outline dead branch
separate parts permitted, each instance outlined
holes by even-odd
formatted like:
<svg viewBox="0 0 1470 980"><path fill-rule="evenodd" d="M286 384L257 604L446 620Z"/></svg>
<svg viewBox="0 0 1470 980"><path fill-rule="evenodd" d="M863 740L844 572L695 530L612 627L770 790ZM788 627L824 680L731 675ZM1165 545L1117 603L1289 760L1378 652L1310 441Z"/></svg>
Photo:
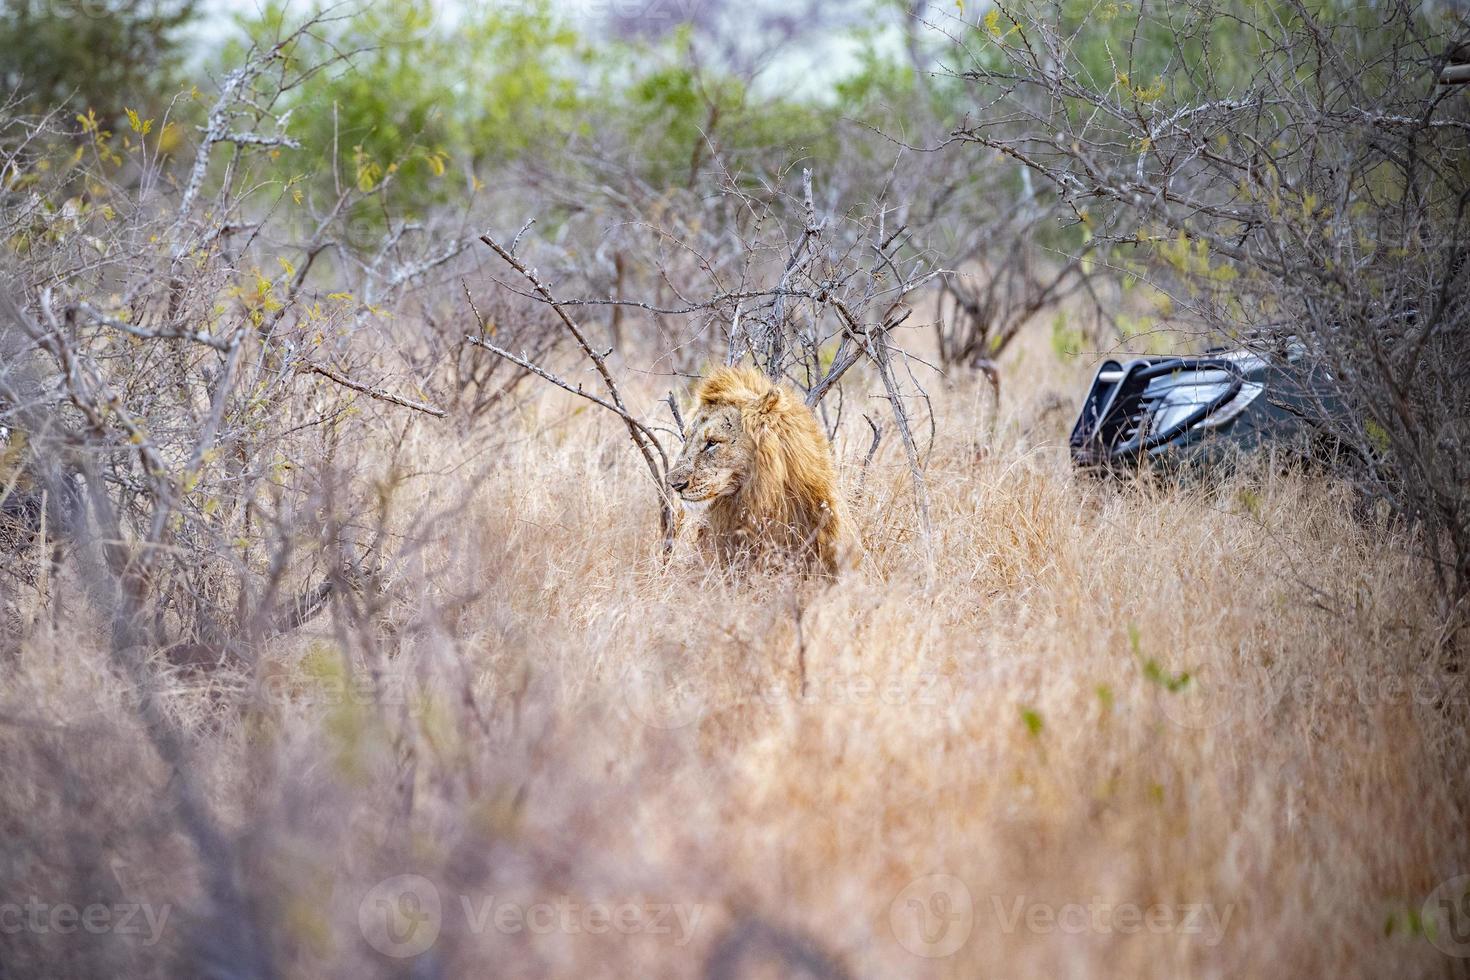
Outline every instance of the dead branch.
<svg viewBox="0 0 1470 980"><path fill-rule="evenodd" d="M308 362L302 370L322 376L341 386L379 400L417 411L438 418L446 417L445 410L424 402L417 401L393 394L385 390L358 382L320 363Z"/></svg>
<svg viewBox="0 0 1470 980"><path fill-rule="evenodd" d="M614 404L589 392L580 384L573 385L533 362L523 355L519 355L497 346L481 337L468 335L464 338L468 343L480 347L570 393L587 400L615 414L646 432L646 428L642 422L628 415Z"/></svg>
<svg viewBox="0 0 1470 980"><path fill-rule="evenodd" d="M75 308L98 324L113 328L140 339L166 339L183 340L207 346L222 352L227 352L231 346L231 339L218 337L198 331L176 330L154 330L124 321L116 317L107 315L88 302L79 302Z"/></svg>
<svg viewBox="0 0 1470 980"><path fill-rule="evenodd" d="M920 526L926 549L932 554L933 535L928 510L928 495L917 448L909 423L907 414L889 356L887 326L880 327L876 336L870 336L840 301L834 301L834 305L847 322L855 341L862 345L877 368L897 427L906 452L920 517Z"/></svg>
<svg viewBox="0 0 1470 980"><path fill-rule="evenodd" d="M687 441L687 428L683 419L673 392L671 391L666 394L665 401L669 408L672 417L677 427L679 437L681 442Z"/></svg>
<svg viewBox="0 0 1470 980"><path fill-rule="evenodd" d="M865 480L867 471L878 449L884 434L882 424L875 421L865 413L862 416L872 432L872 440L864 456L861 471L860 483Z"/></svg>
<svg viewBox="0 0 1470 980"><path fill-rule="evenodd" d="M557 379L548 371L498 348L481 338L467 336L466 340L491 351L551 382L614 412L623 420L631 439L643 458L654 482L660 505L660 524L666 553L672 550L675 527L674 510L663 478L668 470L668 458L656 437L628 411L620 391L607 366L604 354L593 348L580 328L537 275L487 233L480 236L481 240L527 281L541 300L551 307L598 373L608 394L608 400L601 399ZM486 328L476 309L482 333ZM473 310L473 301L466 286L465 291Z"/></svg>

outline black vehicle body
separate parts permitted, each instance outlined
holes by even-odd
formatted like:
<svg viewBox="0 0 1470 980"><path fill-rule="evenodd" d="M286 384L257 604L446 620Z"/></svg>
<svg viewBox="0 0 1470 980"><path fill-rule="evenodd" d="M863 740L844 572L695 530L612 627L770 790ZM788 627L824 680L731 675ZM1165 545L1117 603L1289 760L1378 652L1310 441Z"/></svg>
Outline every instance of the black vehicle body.
<svg viewBox="0 0 1470 980"><path fill-rule="evenodd" d="M86 505L80 475L52 468L53 484L41 484L35 462L23 440L17 448L10 429L0 417L0 554L26 548L44 527L47 537L53 540L72 536L86 522ZM51 492L42 492L48 485Z"/></svg>
<svg viewBox="0 0 1470 980"><path fill-rule="evenodd" d="M1146 464L1168 466L1219 463L1271 444L1302 455L1312 450L1318 428L1309 421L1335 410L1331 394L1323 385L1313 383L1300 354L1275 361L1244 350L1220 351L1189 357L1141 357L1127 361L1107 360L1099 368L1070 437L1071 456L1075 465L1089 470L1124 471Z"/></svg>

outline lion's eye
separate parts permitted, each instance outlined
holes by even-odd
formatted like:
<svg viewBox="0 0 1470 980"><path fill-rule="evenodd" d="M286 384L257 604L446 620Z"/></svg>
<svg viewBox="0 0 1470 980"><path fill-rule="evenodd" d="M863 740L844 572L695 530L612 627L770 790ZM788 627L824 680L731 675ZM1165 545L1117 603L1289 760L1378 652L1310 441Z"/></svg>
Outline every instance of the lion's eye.
<svg viewBox="0 0 1470 980"><path fill-rule="evenodd" d="M709 451L718 444L716 441L711 439L706 441L703 451Z"/></svg>

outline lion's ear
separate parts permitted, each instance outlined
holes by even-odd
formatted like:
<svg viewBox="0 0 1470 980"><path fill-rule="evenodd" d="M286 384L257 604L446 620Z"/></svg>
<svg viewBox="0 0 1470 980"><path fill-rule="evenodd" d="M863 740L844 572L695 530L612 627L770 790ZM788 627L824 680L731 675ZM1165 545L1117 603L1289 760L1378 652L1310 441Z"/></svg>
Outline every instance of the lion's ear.
<svg viewBox="0 0 1470 980"><path fill-rule="evenodd" d="M757 412L761 414L767 414L775 412L781 404L781 392L779 388L773 386L763 395L758 398L756 406Z"/></svg>

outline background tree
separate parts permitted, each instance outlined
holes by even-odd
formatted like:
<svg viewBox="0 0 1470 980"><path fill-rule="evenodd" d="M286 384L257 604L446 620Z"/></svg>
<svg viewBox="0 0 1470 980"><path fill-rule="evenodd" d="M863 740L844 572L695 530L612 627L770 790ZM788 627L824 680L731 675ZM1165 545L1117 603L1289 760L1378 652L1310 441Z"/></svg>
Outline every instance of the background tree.
<svg viewBox="0 0 1470 980"><path fill-rule="evenodd" d="M21 93L27 111L34 113L65 105L80 112L93 110L104 125L115 126L121 123L127 106L151 114L173 81L180 61L182 32L195 16L198 0L7 0L0 8L0 88Z"/></svg>

